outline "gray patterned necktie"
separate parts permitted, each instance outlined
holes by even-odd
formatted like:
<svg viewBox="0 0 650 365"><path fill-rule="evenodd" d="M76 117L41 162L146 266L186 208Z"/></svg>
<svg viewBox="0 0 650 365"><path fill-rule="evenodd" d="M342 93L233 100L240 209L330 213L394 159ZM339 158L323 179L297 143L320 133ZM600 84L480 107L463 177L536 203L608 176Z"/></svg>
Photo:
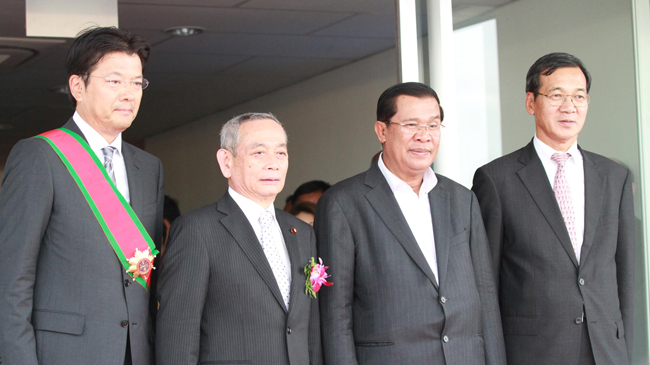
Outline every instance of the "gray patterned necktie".
<svg viewBox="0 0 650 365"><path fill-rule="evenodd" d="M266 211L260 215L259 221L261 226L261 245L272 270L280 290L287 310L289 306L290 292L290 277L286 265L282 259L277 244L273 238L272 229L273 216L270 211Z"/></svg>
<svg viewBox="0 0 650 365"><path fill-rule="evenodd" d="M110 146L108 146L101 149L104 157L104 163L103 165L107 171L107 172L111 179L115 184L116 180L113 168L113 158L114 152L117 148Z"/></svg>

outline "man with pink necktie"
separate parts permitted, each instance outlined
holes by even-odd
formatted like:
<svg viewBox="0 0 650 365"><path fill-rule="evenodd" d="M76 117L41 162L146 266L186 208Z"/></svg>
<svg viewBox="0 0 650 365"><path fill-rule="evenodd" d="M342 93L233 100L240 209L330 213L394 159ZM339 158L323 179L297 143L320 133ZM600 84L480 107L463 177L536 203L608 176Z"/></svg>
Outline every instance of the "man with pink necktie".
<svg viewBox="0 0 650 365"><path fill-rule="evenodd" d="M580 59L565 53L551 53L540 58L529 69L526 79L526 109L535 119L536 134L532 141L523 148L489 163L475 172L473 189L479 200L491 250L499 297L508 363L520 365L564 364L568 365L605 364L630 364L632 353L634 282L634 213L630 172L613 161L580 148L576 141L585 121L589 103L590 75Z"/></svg>

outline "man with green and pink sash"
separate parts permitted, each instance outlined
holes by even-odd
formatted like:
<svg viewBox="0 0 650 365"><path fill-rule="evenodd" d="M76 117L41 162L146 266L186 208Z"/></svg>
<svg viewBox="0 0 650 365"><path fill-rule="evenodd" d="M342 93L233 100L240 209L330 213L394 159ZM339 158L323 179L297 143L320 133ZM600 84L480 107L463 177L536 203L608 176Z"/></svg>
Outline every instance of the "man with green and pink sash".
<svg viewBox="0 0 650 365"><path fill-rule="evenodd" d="M144 89L149 84L142 74L151 49L144 38L115 28L92 28L83 32L72 44L66 64L75 113L64 126L21 141L14 146L5 167L0 194L0 316L0 363L25 365L48 364L151 364L153 360L153 334L150 307L150 280L162 231L163 174L160 160L122 140L122 132L130 126L137 114Z"/></svg>

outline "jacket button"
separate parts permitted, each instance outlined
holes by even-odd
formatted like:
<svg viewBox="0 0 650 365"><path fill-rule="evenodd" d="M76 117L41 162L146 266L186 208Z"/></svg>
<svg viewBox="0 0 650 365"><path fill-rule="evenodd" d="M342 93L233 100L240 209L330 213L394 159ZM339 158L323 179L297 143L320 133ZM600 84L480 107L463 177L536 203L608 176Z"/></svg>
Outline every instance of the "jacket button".
<svg viewBox="0 0 650 365"><path fill-rule="evenodd" d="M287 334L291 334L292 332L291 328L289 326L287 329Z"/></svg>
<svg viewBox="0 0 650 365"><path fill-rule="evenodd" d="M578 317L576 318L575 319L575 324L580 325L583 321L582 322L582 317Z"/></svg>
<svg viewBox="0 0 650 365"><path fill-rule="evenodd" d="M444 335L442 339L443 339L443 342L447 343L449 340L448 336Z"/></svg>
<svg viewBox="0 0 650 365"><path fill-rule="evenodd" d="M124 320L121 322L121 326L123 327L127 327L129 325L129 321L128 320Z"/></svg>
<svg viewBox="0 0 650 365"><path fill-rule="evenodd" d="M443 304L445 304L447 302L447 298L443 296L440 298L440 303Z"/></svg>
<svg viewBox="0 0 650 365"><path fill-rule="evenodd" d="M125 279L124 283L125 287L128 287L130 285L130 281L127 279Z"/></svg>
<svg viewBox="0 0 650 365"><path fill-rule="evenodd" d="M585 280L582 278L579 279L579 284L582 286L586 285L585 284Z"/></svg>

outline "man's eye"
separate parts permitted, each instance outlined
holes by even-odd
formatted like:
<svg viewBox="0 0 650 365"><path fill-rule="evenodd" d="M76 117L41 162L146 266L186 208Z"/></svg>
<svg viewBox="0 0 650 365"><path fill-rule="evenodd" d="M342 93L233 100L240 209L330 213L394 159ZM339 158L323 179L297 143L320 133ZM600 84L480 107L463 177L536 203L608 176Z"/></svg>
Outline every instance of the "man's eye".
<svg viewBox="0 0 650 365"><path fill-rule="evenodd" d="M437 129L440 126L436 123L431 123L433 124L427 124L428 129L433 130Z"/></svg>
<svg viewBox="0 0 650 365"><path fill-rule="evenodd" d="M115 86L120 86L121 84L121 80L112 79L108 79L107 82L110 84L108 85Z"/></svg>
<svg viewBox="0 0 650 365"><path fill-rule="evenodd" d="M133 81L132 82L133 86L138 87L142 87L143 82L139 80L135 80Z"/></svg>
<svg viewBox="0 0 650 365"><path fill-rule="evenodd" d="M418 124L416 123L407 123L403 125L405 126L403 127L406 127L408 129L416 129L418 128Z"/></svg>
<svg viewBox="0 0 650 365"><path fill-rule="evenodd" d="M585 99L586 97L583 95L577 94L579 95L575 95L572 97L576 100L581 101Z"/></svg>
<svg viewBox="0 0 650 365"><path fill-rule="evenodd" d="M557 94L551 94L549 97L550 99L555 100L561 100L565 97L564 96L563 94L559 94L555 93Z"/></svg>

